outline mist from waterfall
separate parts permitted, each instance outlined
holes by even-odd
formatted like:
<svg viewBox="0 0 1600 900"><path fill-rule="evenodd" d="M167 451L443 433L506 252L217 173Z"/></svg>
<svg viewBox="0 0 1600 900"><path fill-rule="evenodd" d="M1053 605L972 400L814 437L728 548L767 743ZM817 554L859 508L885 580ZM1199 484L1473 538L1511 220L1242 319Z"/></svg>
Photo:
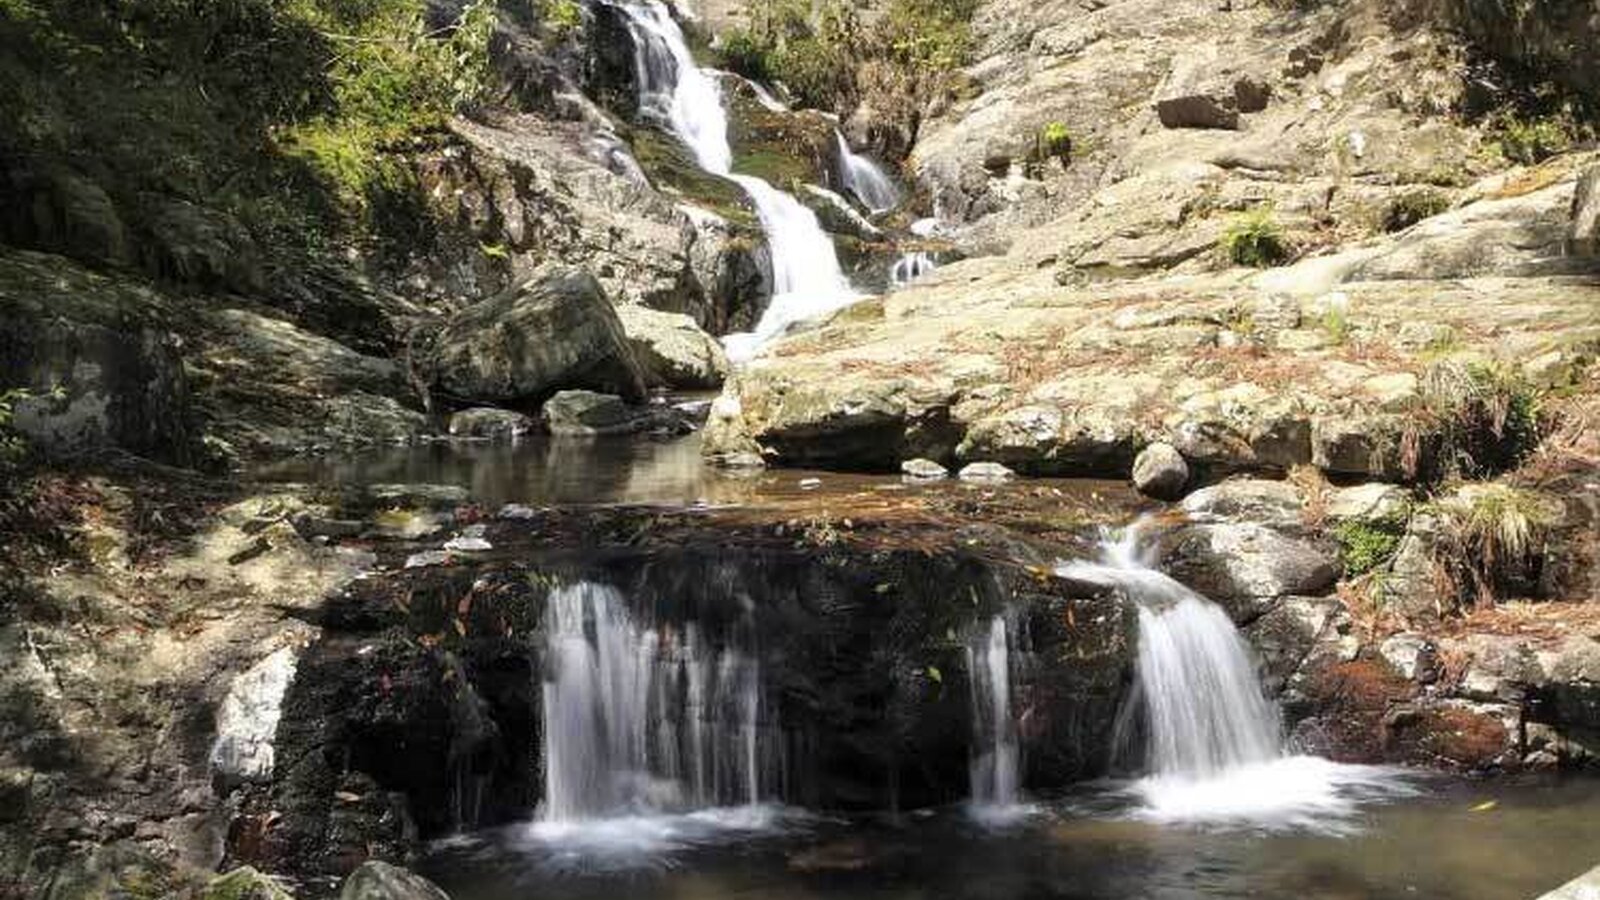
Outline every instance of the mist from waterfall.
<svg viewBox="0 0 1600 900"><path fill-rule="evenodd" d="M618 7L627 17L635 49L635 64L640 110L665 122L694 153L701 169L737 182L750 197L767 238L773 272L773 297L753 331L726 337L728 356L736 362L747 360L795 323L819 318L857 299L841 269L831 238L822 228L815 214L792 196L755 177L732 173L732 153L727 134L727 116L716 76L696 66L680 28L660 0L620 3Z"/></svg>
<svg viewBox="0 0 1600 900"><path fill-rule="evenodd" d="M1252 651L1224 609L1149 565L1140 553L1138 525L1128 527L1121 539L1105 543L1101 562L1073 562L1060 566L1057 573L1068 579L1119 588L1138 606L1139 631L1134 686L1120 744L1143 747L1138 766L1145 775L1131 786L1143 817L1161 821L1246 820L1254 823L1325 827L1354 811L1357 801L1405 789L1388 769L1340 764L1316 757L1293 754L1283 737L1279 711L1260 684Z"/></svg>
<svg viewBox="0 0 1600 900"><path fill-rule="evenodd" d="M545 796L541 817L547 822L568 823L622 816L757 803L775 786L778 755L773 730L763 727L760 671L754 655L737 647L712 647L693 623L679 628L638 624L619 591L608 586L582 582L550 591L545 617L546 669L542 688Z"/></svg>

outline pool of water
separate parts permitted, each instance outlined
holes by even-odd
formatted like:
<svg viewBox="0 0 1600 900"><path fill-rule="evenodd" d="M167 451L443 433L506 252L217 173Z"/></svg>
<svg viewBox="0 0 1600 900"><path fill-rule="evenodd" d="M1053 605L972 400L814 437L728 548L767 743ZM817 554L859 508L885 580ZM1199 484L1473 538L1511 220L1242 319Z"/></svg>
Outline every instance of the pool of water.
<svg viewBox="0 0 1600 900"><path fill-rule="evenodd" d="M1375 797L1324 820L1275 825L1159 823L1138 816L1126 786L1097 786L1039 804L1001 828L958 807L897 818L844 820L767 807L626 819L582 826L521 825L441 842L420 867L458 900L612 900L732 900L736 898L886 900L1080 898L1292 897L1307 900L1410 898L1485 900L1533 898L1600 862L1600 780L1508 779L1480 782L1412 773L1399 779L1410 788Z"/></svg>

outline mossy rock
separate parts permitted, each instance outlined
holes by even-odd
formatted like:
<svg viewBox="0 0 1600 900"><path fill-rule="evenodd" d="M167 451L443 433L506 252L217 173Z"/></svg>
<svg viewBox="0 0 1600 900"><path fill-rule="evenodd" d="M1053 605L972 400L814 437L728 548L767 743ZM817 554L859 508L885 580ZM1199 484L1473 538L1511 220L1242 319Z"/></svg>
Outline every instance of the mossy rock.
<svg viewBox="0 0 1600 900"><path fill-rule="evenodd" d="M641 127L632 130L628 137L636 160L655 185L666 193L675 194L724 218L737 230L747 232L759 240L760 224L743 190L734 182L706 172L700 168L688 149L673 136L653 128Z"/></svg>
<svg viewBox="0 0 1600 900"><path fill-rule="evenodd" d="M47 900L155 900L166 898L194 896L200 882L191 874L155 857L136 845L125 842L94 848L86 854L70 861L57 870L43 896ZM277 897L263 897L259 900L294 900L288 894ZM207 892L203 900L214 900Z"/></svg>
<svg viewBox="0 0 1600 900"><path fill-rule="evenodd" d="M206 885L201 895L201 900L294 900L293 895L268 876L249 866L244 865L214 879Z"/></svg>
<svg viewBox="0 0 1600 900"><path fill-rule="evenodd" d="M741 81L723 83L729 114L728 134L733 153L734 172L762 178L781 190L790 190L794 181L832 186L837 168L837 141L833 124L822 115L812 111L778 111L763 106L748 85Z"/></svg>

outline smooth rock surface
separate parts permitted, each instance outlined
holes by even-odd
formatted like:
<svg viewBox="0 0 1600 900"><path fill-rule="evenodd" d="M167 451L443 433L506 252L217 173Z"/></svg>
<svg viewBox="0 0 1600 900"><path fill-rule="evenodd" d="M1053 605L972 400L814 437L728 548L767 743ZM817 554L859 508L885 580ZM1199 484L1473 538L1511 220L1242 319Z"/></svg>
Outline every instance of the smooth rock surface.
<svg viewBox="0 0 1600 900"><path fill-rule="evenodd" d="M1135 459L1131 476L1135 488L1141 493L1157 499L1174 500L1180 497L1189 479L1189 469L1181 453L1169 444L1157 441L1145 447Z"/></svg>
<svg viewBox="0 0 1600 900"><path fill-rule="evenodd" d="M408 870L379 860L371 860L364 863L347 877L340 889L339 900L450 900L444 891L427 879Z"/></svg>
<svg viewBox="0 0 1600 900"><path fill-rule="evenodd" d="M479 407L459 411L451 415L447 429L450 435L455 437L493 439L518 437L532 432L537 425L531 417L514 411L487 407Z"/></svg>
<svg viewBox="0 0 1600 900"><path fill-rule="evenodd" d="M616 309L621 323L648 385L683 390L703 390L720 388L729 371L729 363L721 344L706 332L688 315L625 305Z"/></svg>

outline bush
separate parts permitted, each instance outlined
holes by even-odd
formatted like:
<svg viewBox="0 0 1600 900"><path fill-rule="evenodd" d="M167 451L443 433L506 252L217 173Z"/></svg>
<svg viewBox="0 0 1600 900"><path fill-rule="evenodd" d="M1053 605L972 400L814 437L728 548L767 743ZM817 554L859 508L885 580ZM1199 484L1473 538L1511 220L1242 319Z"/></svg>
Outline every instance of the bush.
<svg viewBox="0 0 1600 900"><path fill-rule="evenodd" d="M1271 206L1262 206L1235 217L1229 224L1220 240L1220 246L1226 258L1236 264L1264 268L1282 263L1290 257L1291 250L1283 231L1276 221Z"/></svg>
<svg viewBox="0 0 1600 900"><path fill-rule="evenodd" d="M1441 192L1429 189L1422 189L1405 193L1391 200L1383 214L1382 227L1385 232L1392 233L1404 230L1423 220L1442 213L1449 208L1450 200Z"/></svg>
<svg viewBox="0 0 1600 900"><path fill-rule="evenodd" d="M1051 121L1041 128L1035 142L1035 153L1041 159L1052 157L1059 158L1064 164L1069 163L1073 147L1072 137L1066 125L1058 121Z"/></svg>
<svg viewBox="0 0 1600 900"><path fill-rule="evenodd" d="M1559 119L1551 117L1532 120L1509 118L1504 120L1500 126L1499 146L1502 154L1507 160L1524 165L1533 165L1568 149L1574 143L1569 127Z"/></svg>
<svg viewBox="0 0 1600 900"><path fill-rule="evenodd" d="M1405 517L1401 515L1370 521L1350 520L1339 524L1332 533L1340 548L1340 556L1347 577L1359 576L1386 566L1394 558L1405 529Z"/></svg>
<svg viewBox="0 0 1600 900"><path fill-rule="evenodd" d="M1461 598L1486 605L1507 593L1510 586L1524 581L1541 549L1546 534L1557 518L1553 509L1536 494L1499 483L1467 485L1430 507L1440 526L1439 540L1434 550L1437 568Z"/></svg>

